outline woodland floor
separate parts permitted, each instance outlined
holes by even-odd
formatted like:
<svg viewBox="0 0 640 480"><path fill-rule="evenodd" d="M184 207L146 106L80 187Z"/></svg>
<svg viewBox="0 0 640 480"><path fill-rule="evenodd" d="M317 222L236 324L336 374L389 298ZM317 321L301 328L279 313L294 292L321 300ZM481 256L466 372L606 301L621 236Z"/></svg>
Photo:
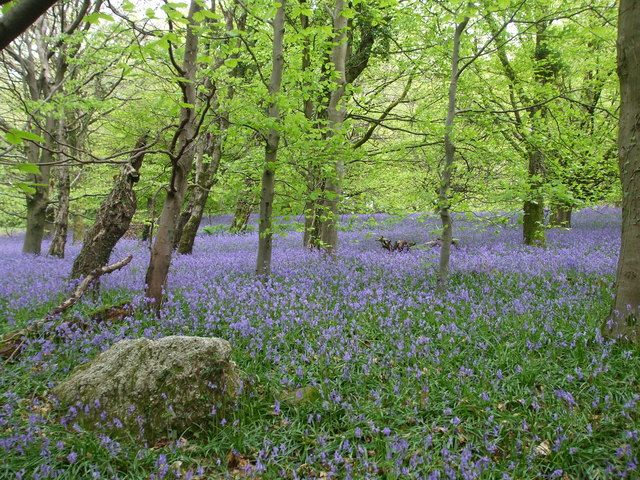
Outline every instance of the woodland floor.
<svg viewBox="0 0 640 480"><path fill-rule="evenodd" d="M238 236L220 233L198 236L193 256L176 256L169 280L170 298L160 319L140 313L114 322L91 323L83 329L62 324L58 340L35 339L18 362L0 365L0 479L8 478L264 478L434 478L559 479L640 478L640 348L603 342L598 328L610 309L613 276L619 245L619 210L601 209L576 213L573 230L550 230L546 250L523 247L517 224L494 224L488 217L457 221L455 234L461 245L452 252L453 273L448 294L439 297L433 290L437 248L414 248L411 252L389 254L375 241L379 235L421 243L434 238L435 218L366 216L343 220L339 255L335 261L301 249L300 232L289 232L275 241L273 279L264 285L253 276L257 238L255 233ZM246 386L235 411L212 429L179 440L146 446L59 423L46 393L72 369L123 338L159 337L171 334L217 336L230 340ZM19 236L0 240L0 333L42 317L68 290L67 276L78 245L70 248L66 260L21 255ZM140 306L148 249L136 240L121 242L111 259L134 253L132 265L103 279L101 297L85 300L68 315L89 319L97 309L127 301Z"/></svg>

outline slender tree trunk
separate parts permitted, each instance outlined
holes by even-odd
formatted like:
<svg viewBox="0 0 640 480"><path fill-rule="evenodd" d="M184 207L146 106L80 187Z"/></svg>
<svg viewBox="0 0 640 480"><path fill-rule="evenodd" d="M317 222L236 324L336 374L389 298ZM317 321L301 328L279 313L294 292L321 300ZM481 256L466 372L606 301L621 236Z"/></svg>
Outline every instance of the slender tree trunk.
<svg viewBox="0 0 640 480"><path fill-rule="evenodd" d="M151 256L146 275L146 297L150 299L155 310L159 314L162 303L163 290L166 285L173 250L176 226L188 184L188 176L192 166L194 157L194 145L197 134L196 114L194 109L197 99L195 82L196 78L197 64L198 36L194 29L194 15L202 9L198 0L192 0L190 4L183 65L184 74L179 83L182 90L185 104L181 110L181 126L177 134L177 154L172 153L172 174L162 211L160 216L156 238L151 251Z"/></svg>
<svg viewBox="0 0 640 480"><path fill-rule="evenodd" d="M145 156L146 137L142 137L137 143L135 148L136 152L128 163L124 165L115 181L111 191L102 203L97 213L95 223L86 233L82 249L74 261L72 269L71 278L78 278L87 275L96 269L108 264L113 249L128 229L137 207L136 195L133 187L139 178L139 171Z"/></svg>
<svg viewBox="0 0 640 480"><path fill-rule="evenodd" d="M622 223L621 246L616 279L615 300L612 313L603 330L604 336L636 342L640 342L640 174L640 88L640 55L640 3L635 0L620 0L619 7L617 48L618 73L620 84L621 102L618 139L620 172L622 187Z"/></svg>
<svg viewBox="0 0 640 480"><path fill-rule="evenodd" d="M69 166L61 166L58 172L58 203L52 239L49 250L49 255L64 258L68 231L69 200L70 194L70 189Z"/></svg>
<svg viewBox="0 0 640 480"><path fill-rule="evenodd" d="M81 20L87 12L91 2L82 2L79 9L70 8L67 12L73 11L78 16L69 25L64 13L54 15L52 24L48 18L43 17L40 24L29 33L29 54L20 59L22 80L33 102L47 102L51 99L53 86L61 91L68 65L69 47L72 53L78 53L79 45L72 42L58 42L57 38L62 32L66 38L71 39L74 31L82 24ZM45 149L33 143L27 147L27 157L31 163L38 164L41 172L30 179L36 184L34 193L27 196L27 225L22 252L39 254L44 233L49 195L50 167L53 157L52 152L56 150L57 120L48 112L35 123L42 126L31 130L45 139ZM46 0L23 0L11 2L15 4L0 18L0 50L22 32L51 6L54 2ZM98 9L101 2L96 5Z"/></svg>
<svg viewBox="0 0 640 480"><path fill-rule="evenodd" d="M336 0L333 19L334 45L332 52L332 60L337 76L335 86L332 92L327 112L329 125L329 135L332 136L337 134L343 123L346 115L345 107L341 103L345 92L346 80L346 62L348 45L347 38L347 19L343 14L345 7L344 0ZM333 174L325 180L325 212L321 212L327 218L320 224L320 236L322 247L329 253L335 253L338 245L338 232L337 228L339 203L342 192L342 183L344 175L344 160L339 153Z"/></svg>
<svg viewBox="0 0 640 480"><path fill-rule="evenodd" d="M315 196L319 194L319 187L314 187L308 186L307 191L308 195L314 194L313 198L309 198L305 201L304 210L304 216L305 220L303 238L303 247L312 249L320 246L319 227L319 223L318 200Z"/></svg>
<svg viewBox="0 0 640 480"><path fill-rule="evenodd" d="M58 159L61 164L58 168L57 182L58 202L54 225L54 229L52 239L49 250L49 255L64 258L68 232L70 193L71 188L69 166L63 163L67 161L67 159L64 151L67 138L65 124L64 120L60 120L58 128L58 141L59 157Z"/></svg>
<svg viewBox="0 0 640 480"><path fill-rule="evenodd" d="M278 127L272 127L266 135L265 158L262 180L260 208L259 235L256 274L268 276L271 272L272 242L272 214L277 156L280 137ZM269 87L270 103L268 110L269 117L277 124L280 120L280 114L276 98L280 92L284 65L283 48L285 25L285 0L281 0L273 22L273 31L272 70Z"/></svg>
<svg viewBox="0 0 640 480"><path fill-rule="evenodd" d="M450 210L450 200L449 196L451 185L455 153L455 146L451 137L456 111L456 103L459 74L459 61L461 37L470 18L466 17L457 26L454 33L451 66L451 74L448 93L448 105L444 137L445 156L439 192L439 211L442 227L442 239L439 260L439 264L437 280L437 289L441 292L445 290L448 281L451 247L453 236L453 228Z"/></svg>
<svg viewBox="0 0 640 480"><path fill-rule="evenodd" d="M272 243L272 213L274 193L275 170L266 166L263 171L261 186L260 218L259 225L259 238L257 263L256 272L259 275L270 275L271 271ZM277 147L275 148L271 145L267 145L265 149L265 162L275 162L277 159Z"/></svg>
<svg viewBox="0 0 640 480"><path fill-rule="evenodd" d="M176 239L176 246L180 254L192 254L195 240L211 190L217 179L217 175L222 156L224 139L230 124L229 119L229 112L220 105L216 84L209 76L205 82L206 90L213 92L212 103L217 126L217 131L215 135L209 133L199 144L196 165L195 185L188 209L181 214ZM237 19L234 14L239 0L235 0L232 8L223 11L225 19L225 30L230 33L235 30L244 30L246 26L246 9ZM240 63L232 71L233 78L244 78L246 67ZM235 91L234 83L230 83L226 89L228 102L233 98ZM221 56L214 59L212 68L215 70L224 64L225 56ZM235 39L235 46L241 49L243 45L241 40ZM239 53L234 53L226 59L229 60L238 59ZM235 36L230 34L224 44L229 44ZM209 157L210 162L204 162L204 155L205 151ZM213 1L212 8L216 8Z"/></svg>
<svg viewBox="0 0 640 480"><path fill-rule="evenodd" d="M308 165L308 170L306 173L306 180L307 198L305 202L303 215L305 219L303 238L303 246L306 248L313 248L319 246L318 211L317 207L319 195L318 196L319 181L321 174L313 158ZM309 25L309 19L307 15L300 14L300 26L304 37L301 69L305 83L311 81L305 76L309 73L311 65L311 58L310 37L307 32ZM313 126L314 120L314 104L311 94L304 100L303 109L305 117L309 126ZM307 0L299 0L300 5L304 8L307 4Z"/></svg>
<svg viewBox="0 0 640 480"><path fill-rule="evenodd" d="M506 42L490 17L489 22L494 35L499 41L496 47L497 54L506 76L509 81L510 101L514 110L513 123L515 127L515 137L517 141L525 145L526 157L528 165L528 183L529 189L526 199L523 203L523 240L526 245L544 246L545 242L544 217L544 200L542 193L545 172L544 163L543 146L538 138L540 129L544 126L543 121L547 107L537 105L544 99L539 95L528 96L522 87L523 83L518 78L515 70L511 64L504 46ZM534 54L534 77L541 91L553 79L554 71L550 62L550 51L547 45L547 33L548 21L538 21L536 25L536 46ZM529 119L529 125L523 121L522 112L527 112Z"/></svg>
<svg viewBox="0 0 640 480"><path fill-rule="evenodd" d="M178 252L181 254L192 254L194 244L198 229L201 223L210 190L206 190L203 188L197 188L194 193L193 202L188 218L183 227L178 248Z"/></svg>
<svg viewBox="0 0 640 480"><path fill-rule="evenodd" d="M222 154L223 133L221 132L209 140L211 143L209 164L203 164L202 173L194 189L192 205L180 239L178 250L180 254L191 254L192 252L197 232L201 222L210 192L216 180L216 177Z"/></svg>
<svg viewBox="0 0 640 480"><path fill-rule="evenodd" d="M178 249L185 227L189 219L194 208L194 197L193 192L190 192L188 187L188 191L185 195L188 199L187 203L187 207L182 210L178 218L176 226L176 232L174 238L174 243L173 248Z"/></svg>

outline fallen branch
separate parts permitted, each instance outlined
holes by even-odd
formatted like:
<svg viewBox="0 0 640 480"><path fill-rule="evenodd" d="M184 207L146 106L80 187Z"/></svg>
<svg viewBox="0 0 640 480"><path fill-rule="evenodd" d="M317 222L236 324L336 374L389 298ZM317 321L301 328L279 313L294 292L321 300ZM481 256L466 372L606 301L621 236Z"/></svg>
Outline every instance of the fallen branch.
<svg viewBox="0 0 640 480"><path fill-rule="evenodd" d="M442 245L442 241L441 237L431 241L426 242L425 246L430 247L439 247ZM452 245L457 248L459 247L459 240L455 238L451 240L451 245Z"/></svg>
<svg viewBox="0 0 640 480"><path fill-rule="evenodd" d="M381 244L382 247L390 252L409 252L410 248L416 245L414 242L410 242L406 240L399 240L394 242L382 236L378 240Z"/></svg>
<svg viewBox="0 0 640 480"><path fill-rule="evenodd" d="M130 255L125 258L113 264L101 267L96 269L86 276L77 286L70 297L54 308L42 319L33 323L22 329L17 330L4 334L0 339L0 357L3 357L8 362L15 358L23 346L27 338L33 335L42 329L46 324L71 307L79 300L94 282L98 281L101 276L123 268L131 262L133 256Z"/></svg>

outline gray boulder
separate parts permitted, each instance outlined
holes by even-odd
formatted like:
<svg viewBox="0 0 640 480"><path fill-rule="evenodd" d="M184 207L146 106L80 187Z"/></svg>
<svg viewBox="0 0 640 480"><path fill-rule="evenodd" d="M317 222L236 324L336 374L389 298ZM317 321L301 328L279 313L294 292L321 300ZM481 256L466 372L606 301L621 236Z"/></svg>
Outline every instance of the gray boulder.
<svg viewBox="0 0 640 480"><path fill-rule="evenodd" d="M127 436L134 435L153 443L160 438L173 438L181 435L186 431L194 432L206 427L230 405L239 392L240 381L236 365L230 358L231 346L225 339L185 336L169 336L154 341L144 338L120 341L88 363L79 367L64 381L54 388L52 392L60 401L63 409L81 405L77 409L80 421L85 427L108 431L111 435L121 433Z"/></svg>

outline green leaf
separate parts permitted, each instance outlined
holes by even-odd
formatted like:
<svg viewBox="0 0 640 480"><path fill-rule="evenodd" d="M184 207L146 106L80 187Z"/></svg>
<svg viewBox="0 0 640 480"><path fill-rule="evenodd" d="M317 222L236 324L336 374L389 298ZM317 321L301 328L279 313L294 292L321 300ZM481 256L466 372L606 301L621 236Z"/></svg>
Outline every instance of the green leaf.
<svg viewBox="0 0 640 480"><path fill-rule="evenodd" d="M15 166L16 169L22 172L30 174L40 174L40 169L38 165L32 163L28 163L27 162L23 163L20 163L16 165Z"/></svg>
<svg viewBox="0 0 640 480"><path fill-rule="evenodd" d="M229 68L233 68L237 66L239 61L238 60L237 58L230 58L226 60L225 59L224 65L228 67Z"/></svg>
<svg viewBox="0 0 640 480"><path fill-rule="evenodd" d="M349 8L344 8L341 13L341 16L345 18L350 19L355 17L356 13L355 9Z"/></svg>
<svg viewBox="0 0 640 480"><path fill-rule="evenodd" d="M105 13L99 12L95 12L93 13L85 16L84 20L88 23L93 24L97 24L101 20L112 22L114 21L114 18L110 15Z"/></svg>
<svg viewBox="0 0 640 480"><path fill-rule="evenodd" d="M18 182L15 184L17 188L21 190L25 193L30 195L36 193L36 188L34 188L32 184L24 182Z"/></svg>
<svg viewBox="0 0 640 480"><path fill-rule="evenodd" d="M5 140L9 143L15 145L19 145L25 140L36 142L44 142L43 138L31 132L15 129L11 128L5 135Z"/></svg>

